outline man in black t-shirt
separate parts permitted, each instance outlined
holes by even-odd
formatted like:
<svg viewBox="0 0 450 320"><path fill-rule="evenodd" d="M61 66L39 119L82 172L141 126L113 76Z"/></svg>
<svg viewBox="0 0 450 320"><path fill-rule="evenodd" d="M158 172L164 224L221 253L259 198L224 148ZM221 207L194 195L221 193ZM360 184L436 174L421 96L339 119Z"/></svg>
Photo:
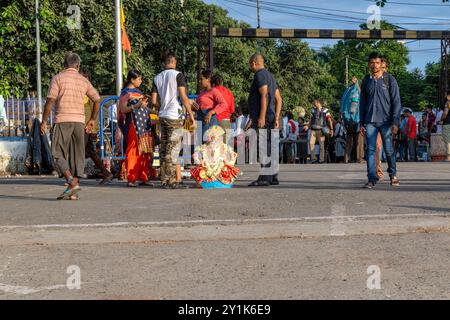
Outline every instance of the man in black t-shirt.
<svg viewBox="0 0 450 320"><path fill-rule="evenodd" d="M279 129L279 121L282 103L282 98L275 79L273 75L265 69L264 58L261 54L256 53L250 58L249 63L251 71L255 73L254 79L250 89L248 104L250 116L252 123L252 128L256 130L258 135L258 139L263 139L267 140L267 150L260 149L260 159L262 171L257 180L252 182L249 186L261 186L278 185L278 152L271 160L271 145L278 146L280 141L271 141L272 129Z"/></svg>

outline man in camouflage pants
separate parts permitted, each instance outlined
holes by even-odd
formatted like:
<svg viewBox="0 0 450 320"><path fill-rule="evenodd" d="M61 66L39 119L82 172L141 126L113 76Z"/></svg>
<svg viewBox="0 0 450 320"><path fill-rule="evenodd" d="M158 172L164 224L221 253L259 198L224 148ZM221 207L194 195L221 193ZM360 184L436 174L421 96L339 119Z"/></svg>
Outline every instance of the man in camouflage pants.
<svg viewBox="0 0 450 320"><path fill-rule="evenodd" d="M176 175L176 165L179 164L179 157L183 134L183 120L173 120L162 118L160 119L161 137L161 141L160 160L161 164L160 169L160 178L163 185L170 186L175 186L177 182Z"/></svg>
<svg viewBox="0 0 450 320"><path fill-rule="evenodd" d="M175 55L169 52L164 57L165 70L158 74L154 80L152 92L152 104L159 106L159 113L161 136L161 143L160 158L161 166L160 177L163 189L182 189L187 187L183 184L177 182L176 175L176 164L178 163L183 133L183 127L185 115L184 106L193 123L194 129L196 125L195 119L191 107L191 103L188 98L186 92L186 80L183 74L176 70L177 61ZM179 102L181 99L182 105Z"/></svg>

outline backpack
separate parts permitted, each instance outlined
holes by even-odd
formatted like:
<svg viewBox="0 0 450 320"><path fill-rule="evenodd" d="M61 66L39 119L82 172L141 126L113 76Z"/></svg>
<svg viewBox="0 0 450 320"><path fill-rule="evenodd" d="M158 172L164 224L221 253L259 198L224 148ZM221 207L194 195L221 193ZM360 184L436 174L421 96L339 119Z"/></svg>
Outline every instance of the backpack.
<svg viewBox="0 0 450 320"><path fill-rule="evenodd" d="M326 125L325 121L327 109L323 109L323 108L319 111L316 109L314 107L311 116L311 129L316 130L320 130Z"/></svg>
<svg viewBox="0 0 450 320"><path fill-rule="evenodd" d="M343 117L344 123L347 126L353 126L359 124L360 118L359 114L359 110L360 94L358 88L358 82L348 88L347 88L342 97L341 102L341 113Z"/></svg>

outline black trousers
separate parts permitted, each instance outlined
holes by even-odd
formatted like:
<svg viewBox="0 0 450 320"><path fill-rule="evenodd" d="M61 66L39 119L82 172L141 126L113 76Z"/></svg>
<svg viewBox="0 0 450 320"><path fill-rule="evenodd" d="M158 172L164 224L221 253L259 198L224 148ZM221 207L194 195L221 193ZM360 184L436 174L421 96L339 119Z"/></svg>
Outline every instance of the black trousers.
<svg viewBox="0 0 450 320"><path fill-rule="evenodd" d="M278 181L279 159L279 149L275 150L272 150L272 146L275 146L275 148L279 148L280 143L279 142L279 135L277 135L278 141L272 141L272 137L273 131L279 129L275 129L275 118L269 116L266 120L266 125L263 130L257 127L258 119L253 119L253 129L255 129L257 134L258 147L259 155L259 160L261 164L261 171L257 181L266 181L270 183ZM264 148L260 148L260 142L261 146L266 146L266 151ZM263 141L267 142L263 145Z"/></svg>

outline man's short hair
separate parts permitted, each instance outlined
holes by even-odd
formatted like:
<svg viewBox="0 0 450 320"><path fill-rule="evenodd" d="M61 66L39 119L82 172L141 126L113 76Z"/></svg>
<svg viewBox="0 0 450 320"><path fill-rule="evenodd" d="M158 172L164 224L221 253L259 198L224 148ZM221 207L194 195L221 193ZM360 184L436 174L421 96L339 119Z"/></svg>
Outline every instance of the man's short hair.
<svg viewBox="0 0 450 320"><path fill-rule="evenodd" d="M70 52L65 55L64 62L64 67L67 68L78 68L81 64L81 59L79 55L75 53Z"/></svg>
<svg viewBox="0 0 450 320"><path fill-rule="evenodd" d="M167 65L171 63L173 59L176 59L176 57L175 53L171 51L168 51L164 53L163 60L164 64Z"/></svg>
<svg viewBox="0 0 450 320"><path fill-rule="evenodd" d="M383 56L378 52L373 52L369 55L368 60L369 62L374 59L383 59Z"/></svg>
<svg viewBox="0 0 450 320"><path fill-rule="evenodd" d="M201 76L202 78L211 80L212 83L213 73L211 70L202 70L201 72Z"/></svg>
<svg viewBox="0 0 450 320"><path fill-rule="evenodd" d="M252 55L249 60L251 62L255 62L259 59L262 59L262 61L265 61L264 56L260 53L256 53Z"/></svg>

